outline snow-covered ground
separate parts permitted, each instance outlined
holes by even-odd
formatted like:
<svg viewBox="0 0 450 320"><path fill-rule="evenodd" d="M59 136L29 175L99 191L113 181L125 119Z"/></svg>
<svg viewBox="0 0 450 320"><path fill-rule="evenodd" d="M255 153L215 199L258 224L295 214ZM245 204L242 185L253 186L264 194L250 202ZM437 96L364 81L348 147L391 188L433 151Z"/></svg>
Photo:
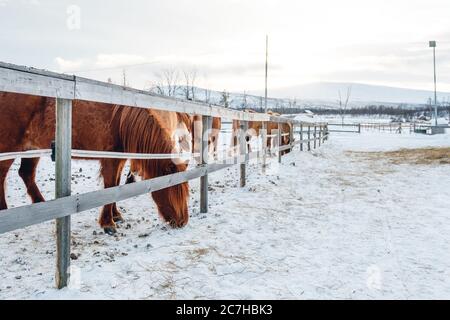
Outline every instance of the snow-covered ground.
<svg viewBox="0 0 450 320"><path fill-rule="evenodd" d="M334 134L321 148L309 153L296 151L284 157L278 169L274 158L266 176L262 176L257 163L249 165L247 186L239 189L237 166L210 176L210 208L208 214L200 214L198 203L198 181L191 182L190 222L185 228L177 230L168 229L157 215L151 198L146 195L120 202L126 220L115 237L103 235L96 222L99 210L92 210L73 216L72 251L77 259L72 260L72 282L69 288L58 291L54 287L55 247L53 221L0 235L0 298L50 299L71 298L129 299L168 299L233 298L242 299L285 298L302 299L445 298L450 299L450 165L436 164L425 165L393 164L385 160L362 157L346 151L371 151L430 146L450 146L450 134L434 136L365 132L361 134ZM73 192L84 192L98 188L98 167L95 162L73 161ZM17 162L8 178L8 202L14 206L28 203L23 184L17 176ZM45 197L50 200L53 194L53 168L49 159L42 159L37 179Z"/></svg>

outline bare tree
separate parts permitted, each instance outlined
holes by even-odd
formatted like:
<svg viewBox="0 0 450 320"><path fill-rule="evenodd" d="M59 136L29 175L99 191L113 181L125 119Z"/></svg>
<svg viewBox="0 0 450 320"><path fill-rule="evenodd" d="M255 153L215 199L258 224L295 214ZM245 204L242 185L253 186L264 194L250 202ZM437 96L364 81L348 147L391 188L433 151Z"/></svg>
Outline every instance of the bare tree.
<svg viewBox="0 0 450 320"><path fill-rule="evenodd" d="M226 108L230 107L229 106L229 92L228 94L226 90L224 90L221 95L221 99L219 103L221 105L225 107Z"/></svg>
<svg viewBox="0 0 450 320"><path fill-rule="evenodd" d="M195 100L195 84L197 76L197 71L195 68L191 68L193 69L183 71L185 82L185 89L184 87L185 98L188 100Z"/></svg>
<svg viewBox="0 0 450 320"><path fill-rule="evenodd" d="M179 89L179 71L174 68L169 68L162 70L162 72L155 74L156 81L155 82L150 90L151 91L161 95L172 96L176 96Z"/></svg>
<svg viewBox="0 0 450 320"><path fill-rule="evenodd" d="M244 91L243 96L243 101L241 106L243 109L247 109L248 104L247 99L247 95L246 91Z"/></svg>
<svg viewBox="0 0 450 320"><path fill-rule="evenodd" d="M128 81L127 80L127 76L126 71L124 68L122 71L122 84L124 87L128 87L129 85Z"/></svg>
<svg viewBox="0 0 450 320"><path fill-rule="evenodd" d="M341 123L344 124L344 120L346 109L347 111L348 104L351 94L352 87L348 85L346 93L345 101L343 102L341 93L340 89L338 92L339 96L338 104L339 102L339 111L341 118Z"/></svg>
<svg viewBox="0 0 450 320"><path fill-rule="evenodd" d="M209 89L204 89L205 91L205 103L209 103L211 98L211 90Z"/></svg>

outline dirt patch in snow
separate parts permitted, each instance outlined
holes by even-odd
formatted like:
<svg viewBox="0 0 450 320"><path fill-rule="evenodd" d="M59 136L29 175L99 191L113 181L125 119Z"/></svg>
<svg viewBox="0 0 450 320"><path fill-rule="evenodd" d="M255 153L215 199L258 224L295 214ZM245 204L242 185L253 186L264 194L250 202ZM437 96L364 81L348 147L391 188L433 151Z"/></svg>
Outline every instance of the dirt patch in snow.
<svg viewBox="0 0 450 320"><path fill-rule="evenodd" d="M374 152L348 152L348 154L363 158L369 160L386 160L393 164L406 164L423 165L446 164L450 164L450 148L443 148L432 147L428 148L402 149L394 151Z"/></svg>

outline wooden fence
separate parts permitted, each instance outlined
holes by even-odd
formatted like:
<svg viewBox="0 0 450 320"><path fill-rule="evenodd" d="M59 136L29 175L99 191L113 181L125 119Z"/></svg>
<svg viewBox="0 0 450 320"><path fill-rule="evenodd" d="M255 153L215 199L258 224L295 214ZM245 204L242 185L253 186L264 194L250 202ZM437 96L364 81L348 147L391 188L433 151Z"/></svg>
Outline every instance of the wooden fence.
<svg viewBox="0 0 450 320"><path fill-rule="evenodd" d="M378 123L328 123L329 128L329 132L361 133L362 130L369 131L374 131L395 133L399 134L409 132L409 133L420 132L426 132L430 130L432 126L430 123L420 122L400 122ZM444 128L448 128L448 125L441 125L438 127Z"/></svg>
<svg viewBox="0 0 450 320"><path fill-rule="evenodd" d="M319 147L328 138L329 132L327 123L310 123L259 113L251 113L190 101L186 101L153 94L148 92L83 78L4 63L0 63L0 91L50 97L56 98L55 167L55 200L3 210L0 215L0 234L51 220L56 219L57 268L56 275L56 287L61 288L66 286L69 278L68 269L70 262L71 215L139 195L156 191L194 179L200 178L200 211L205 214L208 210L208 174L240 163L240 185L245 187L246 165L250 159L261 158L264 171L268 154L265 141L269 136L277 141L278 161L281 161L281 151L291 150L298 144L301 151ZM156 159L179 158L180 154L140 154L71 150L72 102L77 99L126 106L155 109L201 115L203 126L200 162L196 167L186 171L133 183L71 196L71 156L80 154L84 157L107 157L133 159ZM242 131L239 136L239 154L223 160L211 162L208 156L208 130L211 126L212 116L240 121ZM287 133L291 138L289 144L281 146L282 136L280 129L270 136L262 129L262 150L248 152L246 147L245 132L249 121L262 121L264 130L268 121L279 123L291 123L292 131ZM19 152L11 152L0 154L0 161L8 159L41 157L52 153L50 149ZM294 134L298 134L300 138L294 141Z"/></svg>

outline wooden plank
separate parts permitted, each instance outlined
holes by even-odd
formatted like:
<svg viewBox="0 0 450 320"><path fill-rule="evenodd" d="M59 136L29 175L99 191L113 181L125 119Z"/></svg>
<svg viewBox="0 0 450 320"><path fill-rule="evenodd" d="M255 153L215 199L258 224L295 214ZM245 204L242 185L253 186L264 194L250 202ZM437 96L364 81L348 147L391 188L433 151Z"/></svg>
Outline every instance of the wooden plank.
<svg viewBox="0 0 450 320"><path fill-rule="evenodd" d="M115 187L57 199L41 203L23 206L2 211L0 215L0 234L39 223L95 208L111 203L127 199L132 197L151 192L156 191L194 179L198 178L208 172L213 172L231 166L228 164L219 164L210 164L208 168L201 166L197 168L187 171L138 182Z"/></svg>
<svg viewBox="0 0 450 320"><path fill-rule="evenodd" d="M247 146L246 135L248 128L248 122L244 121L240 121L240 152L241 156L242 154L246 155L248 150ZM244 162L240 164L240 187L245 187L246 183L246 161L244 161Z"/></svg>
<svg viewBox="0 0 450 320"><path fill-rule="evenodd" d="M208 144L209 140L210 126L212 125L212 121L211 117L207 116L202 116L202 136L201 153L201 157L200 157L202 165L207 165L209 161L209 146ZM200 178L200 213L208 213L208 175L206 174Z"/></svg>
<svg viewBox="0 0 450 320"><path fill-rule="evenodd" d="M327 132L335 132L340 133L338 132L345 133L360 133L357 131L341 130L330 130Z"/></svg>
<svg viewBox="0 0 450 320"><path fill-rule="evenodd" d="M276 147L280 148L282 144L281 138L282 140L281 131L281 125L282 124L278 123L278 129L277 134L278 146ZM282 159L280 150L278 152L278 162L281 163Z"/></svg>
<svg viewBox="0 0 450 320"><path fill-rule="evenodd" d="M149 154L141 153L132 153L118 152L102 151L80 150L72 150L72 156L75 157L85 158L102 159L106 158L123 159L177 159L188 160L201 154L197 153L190 153L186 152L178 153Z"/></svg>
<svg viewBox="0 0 450 320"><path fill-rule="evenodd" d="M318 145L320 148L321 144L322 134L322 130L323 126L321 125L319 126L318 139Z"/></svg>
<svg viewBox="0 0 450 320"><path fill-rule="evenodd" d="M316 149L316 142L317 138L316 140L317 136L316 135L317 131L317 127L318 126L314 125L314 129L313 136L314 137L313 142L314 149Z"/></svg>
<svg viewBox="0 0 450 320"><path fill-rule="evenodd" d="M65 98L66 99L73 99L74 95L74 84L73 77L56 77L50 74L36 72L32 72L31 69L22 68L22 70L16 68L12 65L2 63L0 66L0 91L41 96Z"/></svg>
<svg viewBox="0 0 450 320"><path fill-rule="evenodd" d="M10 64L0 62L0 91L20 93L59 98L84 100L131 106L133 107L150 108L172 111L249 121L269 121L287 123L287 122L300 124L301 122L292 119L260 113L250 113L198 102L184 100L153 94L147 91L130 88L117 85L76 76L58 73Z"/></svg>
<svg viewBox="0 0 450 320"><path fill-rule="evenodd" d="M72 101L67 99L62 99L58 98L56 101L56 115L55 168L55 198L61 198L70 196L71 192L71 155L72 111ZM66 287L69 279L68 269L70 265L70 251L71 225L70 216L66 216L56 219L56 285L58 289Z"/></svg>
<svg viewBox="0 0 450 320"><path fill-rule="evenodd" d="M288 145L281 146L278 148L277 149L278 152L288 150L291 148L291 145L288 144Z"/></svg>
<svg viewBox="0 0 450 320"><path fill-rule="evenodd" d="M292 151L294 144L293 145L294 139L294 131L295 127L294 129L295 124L293 122L290 127L289 136L290 145L293 147L289 150Z"/></svg>
<svg viewBox="0 0 450 320"><path fill-rule="evenodd" d="M208 173L215 172L233 166L237 157L239 162L240 157L238 156L215 163L206 165L201 165L193 169L186 171L129 184L122 185L115 187L57 199L44 202L13 208L7 210L1 211L0 218L0 234L58 218L81 212L115 202L121 201L136 196L156 191L191 180L196 179ZM254 151L247 155L246 160L258 158L261 156L261 151Z"/></svg>
<svg viewBox="0 0 450 320"><path fill-rule="evenodd" d="M308 125L308 129L307 134L308 138L307 141L308 151L311 151L311 126Z"/></svg>
<svg viewBox="0 0 450 320"><path fill-rule="evenodd" d="M178 99L171 97L163 96L154 94L147 91L124 87L117 85L88 79L79 77L76 77L76 98L82 100L95 101L114 104L145 108L150 108L194 114L242 120L265 121L269 120L271 116L261 113L249 113L203 103Z"/></svg>
<svg viewBox="0 0 450 320"><path fill-rule="evenodd" d="M300 151L303 151L303 124L300 124Z"/></svg>
<svg viewBox="0 0 450 320"><path fill-rule="evenodd" d="M0 153L0 161L1 161L20 158L33 158L40 157L49 156L53 153L51 149L41 149L39 150L33 150L18 152L12 152Z"/></svg>
<svg viewBox="0 0 450 320"><path fill-rule="evenodd" d="M264 174L266 173L266 169L267 145L267 123L263 122L262 125L261 132L262 146L261 150L262 148L262 173Z"/></svg>

